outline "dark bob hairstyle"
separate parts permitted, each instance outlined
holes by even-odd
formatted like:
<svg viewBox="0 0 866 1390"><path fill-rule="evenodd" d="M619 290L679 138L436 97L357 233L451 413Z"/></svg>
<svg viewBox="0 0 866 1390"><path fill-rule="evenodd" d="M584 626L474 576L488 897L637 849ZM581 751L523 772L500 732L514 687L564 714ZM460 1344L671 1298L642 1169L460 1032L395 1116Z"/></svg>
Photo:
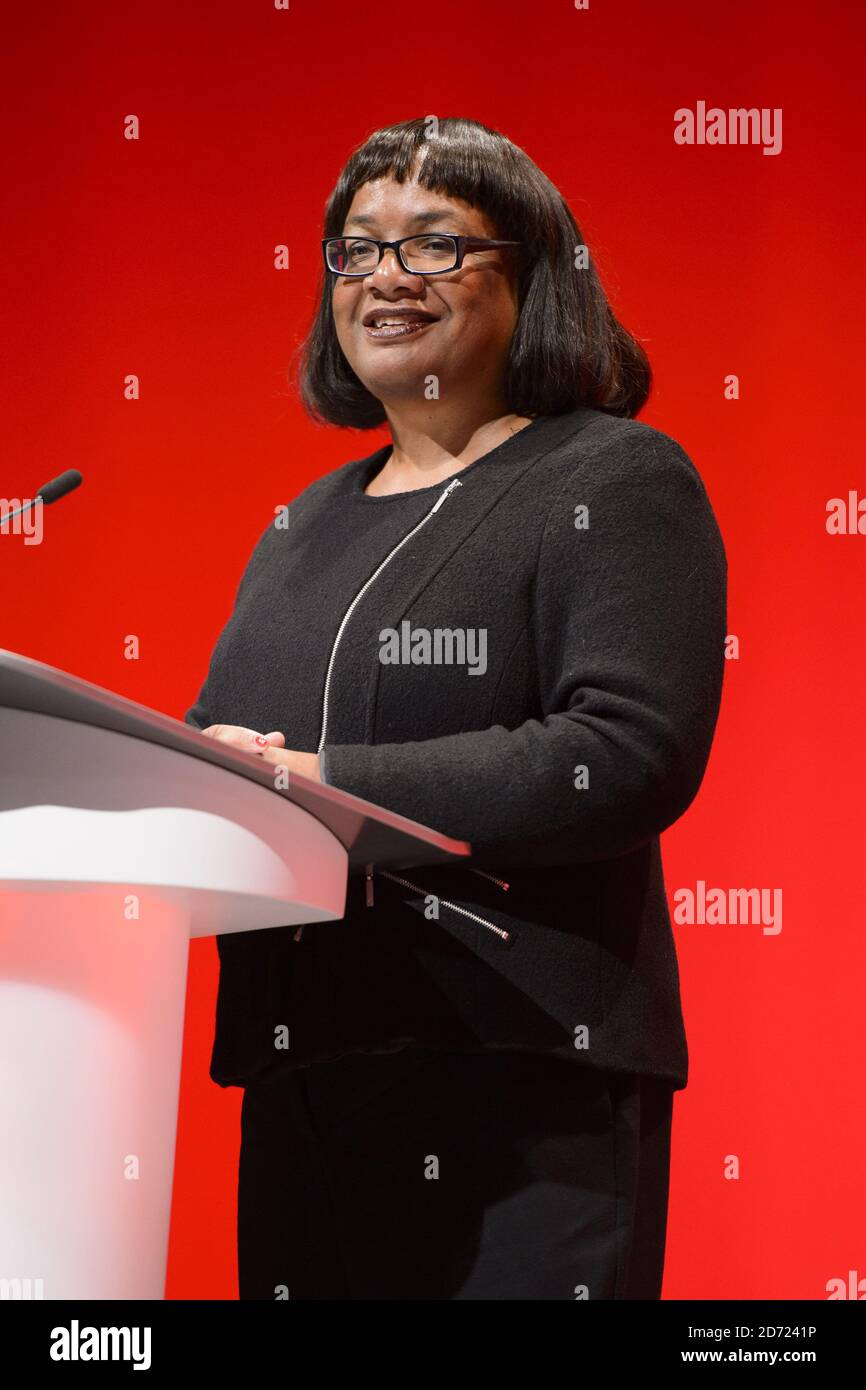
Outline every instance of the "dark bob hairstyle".
<svg viewBox="0 0 866 1390"><path fill-rule="evenodd" d="M652 373L644 350L614 316L590 257L585 268L576 268L577 248L586 243L562 195L526 153L503 135L473 120L441 118L434 136L429 117L396 123L375 132L349 158L326 205L323 236L339 236L356 190L369 181L389 176L401 182L415 175L422 186L466 202L485 213L494 222L496 237L517 240L519 316L511 343L506 386L509 410L523 416L558 415L586 405L618 416L636 416L648 398ZM300 350L299 388L303 404L315 420L365 430L382 425L386 418L382 403L367 390L351 368L338 343L330 304L334 277L324 272L319 306L309 335Z"/></svg>

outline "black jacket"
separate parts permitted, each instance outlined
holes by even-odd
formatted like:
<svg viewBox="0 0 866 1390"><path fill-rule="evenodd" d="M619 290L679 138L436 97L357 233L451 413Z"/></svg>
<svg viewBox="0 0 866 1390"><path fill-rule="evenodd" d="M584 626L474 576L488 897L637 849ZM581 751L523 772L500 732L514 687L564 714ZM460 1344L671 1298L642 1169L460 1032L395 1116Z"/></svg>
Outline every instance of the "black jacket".
<svg viewBox="0 0 866 1390"><path fill-rule="evenodd" d="M587 409L538 419L450 480L413 493L368 498L362 490L388 456L389 445L314 482L291 504L287 528L269 523L252 554L200 696L185 718L198 728L217 722L284 731L288 748L322 752L324 780L473 845L471 862L351 880L345 917L334 923L218 937L221 966L212 1078L233 1086L313 1060L407 1046L541 1049L589 1066L655 1075L685 1087L688 1060L676 959L663 878L658 835L686 810L701 785L719 710L726 620L726 557L719 529L698 472L677 442L647 425ZM289 1050L275 1048L275 1029L288 1028Z"/></svg>

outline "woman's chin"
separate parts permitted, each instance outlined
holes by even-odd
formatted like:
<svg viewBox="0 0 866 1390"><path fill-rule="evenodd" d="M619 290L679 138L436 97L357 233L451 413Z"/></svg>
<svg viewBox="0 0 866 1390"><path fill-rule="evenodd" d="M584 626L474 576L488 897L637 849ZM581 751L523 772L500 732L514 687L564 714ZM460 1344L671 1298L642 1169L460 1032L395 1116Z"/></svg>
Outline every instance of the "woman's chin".
<svg viewBox="0 0 866 1390"><path fill-rule="evenodd" d="M357 367L353 368L368 391L382 401L429 399L430 377L436 377L435 363L418 364L417 360L411 362L398 353L389 353L388 364L378 364L375 370L359 371Z"/></svg>

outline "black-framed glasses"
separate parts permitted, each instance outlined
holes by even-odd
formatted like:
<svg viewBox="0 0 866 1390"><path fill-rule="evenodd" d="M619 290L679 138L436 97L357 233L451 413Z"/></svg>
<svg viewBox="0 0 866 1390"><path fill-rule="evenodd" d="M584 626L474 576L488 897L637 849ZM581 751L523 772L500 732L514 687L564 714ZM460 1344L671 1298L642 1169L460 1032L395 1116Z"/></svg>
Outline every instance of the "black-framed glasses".
<svg viewBox="0 0 866 1390"><path fill-rule="evenodd" d="M335 237L323 239L322 243L325 265L328 271L344 277L362 277L371 274L379 264L386 250L390 249L394 251L403 269L412 274L429 275L444 273L460 268L466 252L521 245L516 241L505 241L438 233L429 233L401 238L395 241L383 241L362 237Z"/></svg>

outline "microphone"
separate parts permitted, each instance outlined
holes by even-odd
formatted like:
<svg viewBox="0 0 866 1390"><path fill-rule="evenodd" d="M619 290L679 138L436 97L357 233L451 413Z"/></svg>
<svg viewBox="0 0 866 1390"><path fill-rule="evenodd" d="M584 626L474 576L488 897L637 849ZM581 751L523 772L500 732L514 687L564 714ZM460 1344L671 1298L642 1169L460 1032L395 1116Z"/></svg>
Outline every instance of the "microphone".
<svg viewBox="0 0 866 1390"><path fill-rule="evenodd" d="M82 475L77 469L68 469L38 489L35 497L16 509L8 513L0 519L0 525L28 510L40 497L44 504L49 504L61 498L79 486L83 480Z"/></svg>

